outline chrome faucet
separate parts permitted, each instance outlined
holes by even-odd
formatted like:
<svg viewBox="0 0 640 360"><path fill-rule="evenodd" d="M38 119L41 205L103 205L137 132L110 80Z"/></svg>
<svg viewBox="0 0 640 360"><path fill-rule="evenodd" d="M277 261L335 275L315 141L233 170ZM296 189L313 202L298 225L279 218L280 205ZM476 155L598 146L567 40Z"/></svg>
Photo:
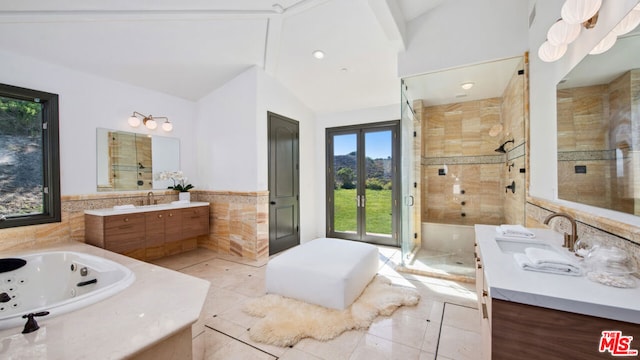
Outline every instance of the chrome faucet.
<svg viewBox="0 0 640 360"><path fill-rule="evenodd" d="M153 199L155 204L155 201L153 192L149 191L151 192L148 192L147 197L147 201L148 205L152 205L152 201Z"/></svg>
<svg viewBox="0 0 640 360"><path fill-rule="evenodd" d="M571 234L564 233L564 242L563 247L567 247L569 251L574 252L575 245L578 238L577 231L577 225L575 219L569 215L565 213L555 213L546 217L543 222L546 226L552 218L557 217L563 217L570 221L571 225Z"/></svg>

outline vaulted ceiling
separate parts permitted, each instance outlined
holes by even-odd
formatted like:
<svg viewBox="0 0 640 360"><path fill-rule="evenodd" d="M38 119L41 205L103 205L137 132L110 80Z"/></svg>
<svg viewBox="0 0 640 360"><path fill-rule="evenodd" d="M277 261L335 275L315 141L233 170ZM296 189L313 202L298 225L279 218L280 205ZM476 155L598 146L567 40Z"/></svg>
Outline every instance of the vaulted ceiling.
<svg viewBox="0 0 640 360"><path fill-rule="evenodd" d="M25 0L0 3L0 49L28 56L70 68L195 101L214 90L252 66L260 67L280 81L314 111L320 113L394 104L399 102L399 82L396 65L397 54L404 46L401 29L410 21L414 21L444 0L184 0L179 1L161 0L111 0ZM322 49L326 55L321 61L312 57L312 51Z"/></svg>

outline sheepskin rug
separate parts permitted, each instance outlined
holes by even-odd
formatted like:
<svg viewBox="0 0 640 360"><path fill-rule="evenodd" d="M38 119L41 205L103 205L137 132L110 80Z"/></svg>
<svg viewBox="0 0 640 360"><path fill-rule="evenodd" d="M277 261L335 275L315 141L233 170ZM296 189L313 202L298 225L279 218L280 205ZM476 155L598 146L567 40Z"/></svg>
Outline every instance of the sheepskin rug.
<svg viewBox="0 0 640 360"><path fill-rule="evenodd" d="M253 341L285 347L293 345L302 339L308 337L324 341L332 339L347 330L368 328L374 319L379 315L389 316L399 307L405 305L413 306L419 302L420 296L415 289L392 285L390 280L381 276L376 276L367 286L361 295L351 306L344 310L335 310L293 299L271 294L249 300L243 310L251 316L262 318L250 328L250 336Z"/></svg>

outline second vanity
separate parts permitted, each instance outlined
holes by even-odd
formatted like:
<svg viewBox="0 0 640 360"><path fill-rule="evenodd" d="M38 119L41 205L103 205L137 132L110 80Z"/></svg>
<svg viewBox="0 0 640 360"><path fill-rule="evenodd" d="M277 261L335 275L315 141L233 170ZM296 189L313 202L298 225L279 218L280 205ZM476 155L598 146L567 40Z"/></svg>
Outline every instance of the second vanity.
<svg viewBox="0 0 640 360"><path fill-rule="evenodd" d="M163 204L125 208L115 208L91 210L85 210L85 233L86 243L135 258L146 261L195 249L197 245L197 237L209 235L209 202L194 202L178 203Z"/></svg>
<svg viewBox="0 0 640 360"><path fill-rule="evenodd" d="M583 276L578 277L522 270L514 260L513 254L525 247L514 242L512 248L507 248L504 243L499 244L496 240L496 226L484 225L475 225L476 239L476 284L482 319L483 351L485 359L591 359L614 358L609 352L599 352L599 346L603 331L621 331L623 336L633 336L635 340L631 344L630 349L640 349L640 288L615 288L596 283ZM575 256L561 246L563 239L561 234L547 229L529 229L537 235L535 240L568 257Z"/></svg>

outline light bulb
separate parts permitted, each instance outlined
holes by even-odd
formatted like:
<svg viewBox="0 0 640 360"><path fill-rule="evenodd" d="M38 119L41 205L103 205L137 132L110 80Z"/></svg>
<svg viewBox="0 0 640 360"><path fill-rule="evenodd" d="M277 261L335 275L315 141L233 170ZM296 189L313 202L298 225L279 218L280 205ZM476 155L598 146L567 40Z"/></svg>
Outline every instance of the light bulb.
<svg viewBox="0 0 640 360"><path fill-rule="evenodd" d="M618 25L616 25L612 31L618 36L620 36L628 33L637 27L640 22L640 9L637 10L634 8L626 15Z"/></svg>
<svg viewBox="0 0 640 360"><path fill-rule="evenodd" d="M162 125L162 129L167 132L168 132L172 131L173 127L172 123L170 123L167 119Z"/></svg>
<svg viewBox="0 0 640 360"><path fill-rule="evenodd" d="M153 130L157 128L157 122L151 118L145 122L145 125L148 129Z"/></svg>
<svg viewBox="0 0 640 360"><path fill-rule="evenodd" d="M591 55L597 55L605 52L609 50L615 43L617 39L617 38L616 34L612 31L599 42L589 53Z"/></svg>
<svg viewBox="0 0 640 360"><path fill-rule="evenodd" d="M595 15L601 7L602 0L567 0L561 8L561 15L563 20L570 24L581 24Z"/></svg>
<svg viewBox="0 0 640 360"><path fill-rule="evenodd" d="M567 45L563 44L558 46L553 45L546 40L540 47L538 51L538 55L541 60L547 62L553 62L561 58L565 54L567 49Z"/></svg>
<svg viewBox="0 0 640 360"><path fill-rule="evenodd" d="M135 116L132 116L128 118L128 124L132 127L137 127L139 126L141 122L139 118Z"/></svg>
<svg viewBox="0 0 640 360"><path fill-rule="evenodd" d="M570 24L565 21L561 19L551 26L547 34L547 39L551 44L556 46L564 44L568 44L572 42L579 36L581 29L581 24Z"/></svg>
<svg viewBox="0 0 640 360"><path fill-rule="evenodd" d="M321 50L316 50L311 54L317 59L323 59L325 57L325 53Z"/></svg>

